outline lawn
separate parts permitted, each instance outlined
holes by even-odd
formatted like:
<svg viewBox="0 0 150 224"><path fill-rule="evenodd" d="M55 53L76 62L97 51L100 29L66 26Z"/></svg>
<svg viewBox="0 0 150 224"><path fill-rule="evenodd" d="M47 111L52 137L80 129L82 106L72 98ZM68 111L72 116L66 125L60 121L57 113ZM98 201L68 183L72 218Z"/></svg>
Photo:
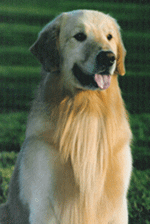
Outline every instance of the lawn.
<svg viewBox="0 0 150 224"><path fill-rule="evenodd" d="M25 135L26 121L31 102L34 96L35 89L40 79L40 65L34 57L30 54L29 48L36 39L39 32L43 26L63 11L68 11L80 8L94 9L108 13L117 19L120 25L124 43L127 50L126 65L126 76L118 78L127 109L129 110L131 127L134 135L132 144L133 166L133 171L128 196L129 202L130 224L150 224L150 153L149 149L150 145L150 101L149 97L150 83L150 79L149 72L150 68L149 57L149 52L148 48L150 36L149 27L150 19L149 15L150 7L147 0L143 1L137 0L133 3L129 0L120 1L106 0L107 1L91 0L76 1L70 0L58 0L54 1L50 0L28 0L24 1L16 0L11 1L7 0L0 2L0 88L0 113L0 204L6 201L8 189L8 185L20 147L24 139Z"/></svg>

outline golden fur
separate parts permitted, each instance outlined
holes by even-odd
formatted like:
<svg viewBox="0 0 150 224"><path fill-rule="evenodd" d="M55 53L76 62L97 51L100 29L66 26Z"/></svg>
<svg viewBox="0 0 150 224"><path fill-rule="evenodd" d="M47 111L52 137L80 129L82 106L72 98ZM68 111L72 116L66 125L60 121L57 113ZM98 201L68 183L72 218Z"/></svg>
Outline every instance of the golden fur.
<svg viewBox="0 0 150 224"><path fill-rule="evenodd" d="M26 139L19 155L13 176L11 180L8 201L0 209L0 224L96 224L127 224L128 220L126 196L130 178L131 170L131 158L130 149L131 133L126 112L118 84L117 74L124 75L125 71L124 64L125 50L119 32L119 27L113 18L102 13L94 11L83 10L65 13L58 17L43 29L37 41L31 48L32 53L36 55L43 65L43 78L29 116L26 133ZM72 69L73 63L78 62L82 67L87 68L89 63L92 64L95 59L93 52L97 53L99 49L110 50L114 52L116 60L110 71L111 75L111 83L108 89L104 90L88 88L81 85L72 74ZM73 39L68 43L68 35L81 25L88 37L86 44L77 42ZM108 28L114 34L114 40L110 43L101 35L102 31L105 33ZM84 63L82 61L83 54L89 54ZM87 47L91 46L93 50L90 52L86 52ZM50 46L51 56L45 51ZM68 29L74 25L73 31ZM45 50L43 48L45 43L47 43ZM81 44L79 48L77 44Z"/></svg>

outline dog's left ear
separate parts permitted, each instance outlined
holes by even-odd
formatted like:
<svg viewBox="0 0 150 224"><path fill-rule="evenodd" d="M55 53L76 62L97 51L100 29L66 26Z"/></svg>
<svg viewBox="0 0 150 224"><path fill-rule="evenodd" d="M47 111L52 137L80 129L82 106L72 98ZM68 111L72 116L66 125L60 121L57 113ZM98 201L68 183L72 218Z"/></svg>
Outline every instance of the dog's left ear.
<svg viewBox="0 0 150 224"><path fill-rule="evenodd" d="M44 28L40 33L38 38L36 42L30 47L30 51L34 54L41 63L45 71L49 72L52 70L60 69L59 68L59 59L60 61L59 52L59 40L58 40L60 28L61 16L63 15L61 15L59 16L47 25Z"/></svg>
<svg viewBox="0 0 150 224"><path fill-rule="evenodd" d="M122 76L125 75L125 63L124 63L125 61L126 51L124 46L123 43L119 29L119 25L118 28L118 33L117 31L118 35L118 39L117 54L117 61L116 72L120 75Z"/></svg>

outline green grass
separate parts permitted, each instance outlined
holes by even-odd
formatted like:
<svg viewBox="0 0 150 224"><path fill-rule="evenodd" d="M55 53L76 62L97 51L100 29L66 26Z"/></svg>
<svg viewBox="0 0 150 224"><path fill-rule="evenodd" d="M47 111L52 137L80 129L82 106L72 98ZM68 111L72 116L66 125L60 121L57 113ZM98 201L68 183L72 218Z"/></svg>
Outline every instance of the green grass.
<svg viewBox="0 0 150 224"><path fill-rule="evenodd" d="M41 78L40 74L40 70L41 70L40 66L36 67L31 66L33 67L24 66L26 67L20 66L0 66L0 79L4 81L13 82L15 81L17 83L22 82L28 84L31 82L32 83L37 83L40 79Z"/></svg>
<svg viewBox="0 0 150 224"><path fill-rule="evenodd" d="M26 122L27 117L27 113L23 112L21 112L16 113L12 113L4 114L0 114L0 147L1 151L19 151L21 145L23 141L25 136Z"/></svg>
<svg viewBox="0 0 150 224"><path fill-rule="evenodd" d="M17 153L13 152L0 152L0 204L4 202L5 202L6 198L7 198L9 183L12 173L14 169L14 165L17 157Z"/></svg>
<svg viewBox="0 0 150 224"><path fill-rule="evenodd" d="M34 4L34 0L33 2L27 0L24 4L24 2L14 0L14 4L16 2L15 6L9 2L9 4L0 4L0 13L10 13L8 14L14 13L32 15L36 15L40 16L45 15L55 14L59 12L71 10L72 7L72 10L80 8L87 9L95 9L101 8L105 11L112 11L117 12L117 16L118 14L122 17L126 17L126 15L130 15L132 16L130 20L134 17L136 20L137 18L136 13L141 13L141 16L149 15L149 11L150 7L148 4L144 5L140 5L131 3L123 3L125 4L116 3L108 1L103 2L95 1L75 1L77 2L71 1L57 1L53 2L49 1L49 2L45 1L41 1L35 2L35 6ZM31 5L33 6L35 7L30 7ZM57 4L57 8L56 6L55 4Z"/></svg>
<svg viewBox="0 0 150 224"><path fill-rule="evenodd" d="M0 50L0 55L4 56L1 59L1 63L6 66L15 66L19 65L26 66L24 65L31 66L37 66L38 64L37 60L32 56L28 49L28 48L17 46L13 47L2 47Z"/></svg>
<svg viewBox="0 0 150 224"><path fill-rule="evenodd" d="M15 24L5 23L4 22L0 24L0 30L2 42L3 46L8 46L6 47L14 46L19 46L29 48L30 45L32 45L32 40L36 40L37 36L37 35L42 28L42 26L31 26L31 25L14 23Z"/></svg>
<svg viewBox="0 0 150 224"><path fill-rule="evenodd" d="M150 193L149 189L150 183L150 169L142 171L134 169L133 172L130 186L128 194L128 206L129 210L130 218L129 224L150 224L150 217L149 219L150 211ZM143 177L144 175L144 179Z"/></svg>

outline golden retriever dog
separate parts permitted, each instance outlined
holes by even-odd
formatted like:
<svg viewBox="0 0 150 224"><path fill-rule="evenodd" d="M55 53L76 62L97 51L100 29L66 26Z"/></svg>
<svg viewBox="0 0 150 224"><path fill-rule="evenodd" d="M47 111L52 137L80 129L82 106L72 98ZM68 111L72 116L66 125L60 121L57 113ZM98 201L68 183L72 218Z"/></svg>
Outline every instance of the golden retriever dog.
<svg viewBox="0 0 150 224"><path fill-rule="evenodd" d="M42 80L39 86L28 120L26 132L26 138L19 154L13 175L10 184L8 200L0 209L0 224L127 224L128 220L127 201L126 197L131 173L131 155L130 151L131 133L127 113L125 109L117 79L118 74L123 76L125 74L124 61L126 54L120 34L119 27L114 19L108 15L97 11L87 10L79 10L70 12L63 13L51 22L41 31L37 40L30 49L42 64Z"/></svg>

